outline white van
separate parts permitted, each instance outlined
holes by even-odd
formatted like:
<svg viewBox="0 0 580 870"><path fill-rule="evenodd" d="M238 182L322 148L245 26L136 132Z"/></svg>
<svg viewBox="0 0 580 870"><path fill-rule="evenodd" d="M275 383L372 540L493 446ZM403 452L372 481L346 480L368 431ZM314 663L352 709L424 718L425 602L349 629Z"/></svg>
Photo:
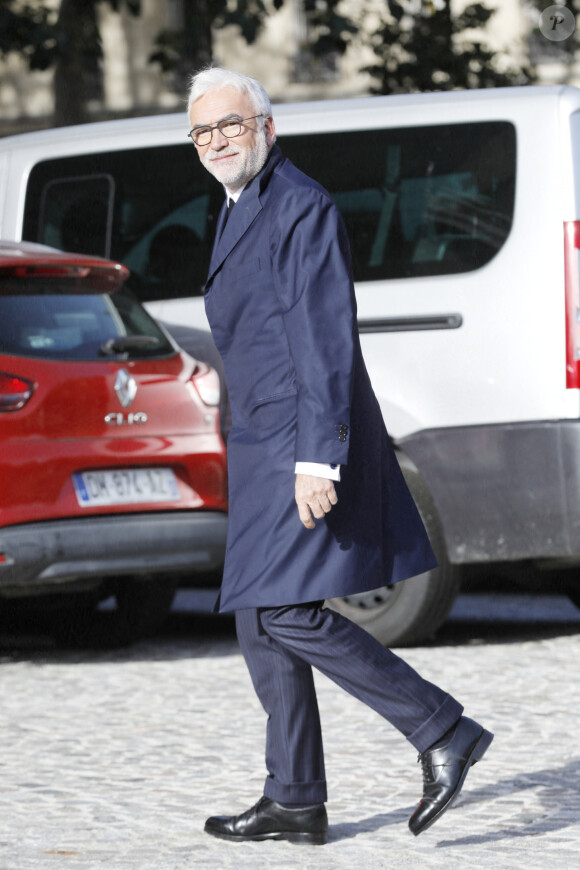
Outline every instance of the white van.
<svg viewBox="0 0 580 870"><path fill-rule="evenodd" d="M274 107L279 142L284 153L331 192L344 216L352 246L363 351L391 435L439 556L440 569L390 589L333 603L388 644L414 643L430 635L443 621L456 595L462 566L513 562L557 570L572 598L580 605L580 312L579 281L580 225L580 91L569 87L529 87L290 104ZM184 114L94 124L0 139L0 239L29 239L61 248L113 257L131 268L133 289L156 316L172 326L180 343L200 356L200 330L207 329L201 294L223 190L199 164Z"/></svg>

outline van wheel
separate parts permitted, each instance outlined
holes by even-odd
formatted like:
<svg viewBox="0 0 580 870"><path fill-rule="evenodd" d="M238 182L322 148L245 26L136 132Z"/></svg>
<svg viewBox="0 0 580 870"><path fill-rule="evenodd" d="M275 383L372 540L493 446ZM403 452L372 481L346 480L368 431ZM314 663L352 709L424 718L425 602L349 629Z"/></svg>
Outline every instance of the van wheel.
<svg viewBox="0 0 580 870"><path fill-rule="evenodd" d="M384 587L368 592L330 600L327 605L351 619L386 646L406 646L417 645L433 636L447 616L459 591L460 581L460 571L447 560L445 544L441 527L431 496L415 468L403 456L400 460L404 476L421 515L439 564L437 568L389 587Z"/></svg>
<svg viewBox="0 0 580 870"><path fill-rule="evenodd" d="M113 593L103 601L83 594L67 596L69 600L54 617L57 621L52 630L58 643L65 646L92 648L113 648L126 646L154 634L160 630L170 611L178 583L173 579L154 577L156 578L135 580L126 578L118 582Z"/></svg>

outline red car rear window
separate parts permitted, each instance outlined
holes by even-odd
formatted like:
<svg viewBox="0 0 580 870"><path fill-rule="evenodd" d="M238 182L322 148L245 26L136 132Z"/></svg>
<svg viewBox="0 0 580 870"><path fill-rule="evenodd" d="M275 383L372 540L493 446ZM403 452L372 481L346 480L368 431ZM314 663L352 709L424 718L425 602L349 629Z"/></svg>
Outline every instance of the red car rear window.
<svg viewBox="0 0 580 870"><path fill-rule="evenodd" d="M175 353L175 348L165 334L128 290L121 289L113 293L71 292L70 282L55 279L43 280L40 288L38 278L4 279L0 275L0 353L50 359L98 360L105 357L120 356L124 359L158 358Z"/></svg>

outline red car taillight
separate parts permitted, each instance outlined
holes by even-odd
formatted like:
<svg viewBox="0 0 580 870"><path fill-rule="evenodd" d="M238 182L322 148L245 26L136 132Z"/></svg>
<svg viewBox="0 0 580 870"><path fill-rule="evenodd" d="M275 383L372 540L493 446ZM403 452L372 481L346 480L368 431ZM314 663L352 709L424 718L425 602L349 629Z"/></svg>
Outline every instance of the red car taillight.
<svg viewBox="0 0 580 870"><path fill-rule="evenodd" d="M580 221L566 221L564 227L565 298L566 302L566 388L580 388Z"/></svg>
<svg viewBox="0 0 580 870"><path fill-rule="evenodd" d="M219 377L216 371L212 367L199 363L191 378L196 390L204 404L211 406L215 406L219 405L220 397L220 386Z"/></svg>
<svg viewBox="0 0 580 870"><path fill-rule="evenodd" d="M28 380L9 373L0 372L0 412L20 410L28 401L34 390L34 383Z"/></svg>

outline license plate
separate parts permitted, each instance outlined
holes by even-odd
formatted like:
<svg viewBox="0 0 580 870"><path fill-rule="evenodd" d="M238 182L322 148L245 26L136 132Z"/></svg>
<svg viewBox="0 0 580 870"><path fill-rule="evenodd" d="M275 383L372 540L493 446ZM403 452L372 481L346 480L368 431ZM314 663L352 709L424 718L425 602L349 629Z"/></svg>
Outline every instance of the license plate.
<svg viewBox="0 0 580 870"><path fill-rule="evenodd" d="M175 473L169 468L134 468L73 473L73 481L78 501L81 506L105 506L125 504L178 501L180 497Z"/></svg>

